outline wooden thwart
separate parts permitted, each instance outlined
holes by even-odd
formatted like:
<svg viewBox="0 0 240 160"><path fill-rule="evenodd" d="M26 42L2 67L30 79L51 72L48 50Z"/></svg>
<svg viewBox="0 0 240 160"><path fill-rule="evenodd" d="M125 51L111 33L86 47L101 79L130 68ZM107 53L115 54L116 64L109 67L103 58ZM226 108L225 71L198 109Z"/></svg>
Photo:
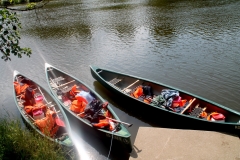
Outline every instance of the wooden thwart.
<svg viewBox="0 0 240 160"><path fill-rule="evenodd" d="M71 80L73 81L70 81L64 84L62 84L58 86L55 87L59 88L66 85L75 81L76 80Z"/></svg>
<svg viewBox="0 0 240 160"><path fill-rule="evenodd" d="M121 91L123 91L127 89L137 83L139 80L136 80L136 81L128 86Z"/></svg>

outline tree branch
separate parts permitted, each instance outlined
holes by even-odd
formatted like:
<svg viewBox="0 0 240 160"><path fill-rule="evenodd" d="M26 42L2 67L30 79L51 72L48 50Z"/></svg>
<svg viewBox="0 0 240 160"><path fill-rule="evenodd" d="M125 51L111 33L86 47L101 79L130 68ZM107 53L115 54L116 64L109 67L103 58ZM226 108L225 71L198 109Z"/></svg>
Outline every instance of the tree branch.
<svg viewBox="0 0 240 160"><path fill-rule="evenodd" d="M32 9L27 8L27 7L23 9L15 8L11 8L13 7L6 5L8 6L0 6L0 8L6 9L14 11L24 11L35 10L41 8L42 8L50 2L50 0L47 1L45 1L39 2L37 3L41 5L37 5ZM43 4L40 4L41 3Z"/></svg>

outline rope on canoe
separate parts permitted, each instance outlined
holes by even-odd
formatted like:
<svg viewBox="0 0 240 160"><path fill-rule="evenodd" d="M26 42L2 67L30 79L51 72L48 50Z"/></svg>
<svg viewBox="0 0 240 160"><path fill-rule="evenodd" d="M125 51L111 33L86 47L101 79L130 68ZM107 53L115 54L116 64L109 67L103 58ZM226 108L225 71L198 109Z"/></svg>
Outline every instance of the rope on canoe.
<svg viewBox="0 0 240 160"><path fill-rule="evenodd" d="M108 160L109 158L112 146L113 136L113 132L115 131L112 131L112 134L110 147L107 159Z"/></svg>
<svg viewBox="0 0 240 160"><path fill-rule="evenodd" d="M112 132L111 142L109 151L107 159L108 160L109 158L112 146L113 136L114 134L113 133L117 130L118 126L118 124Z"/></svg>

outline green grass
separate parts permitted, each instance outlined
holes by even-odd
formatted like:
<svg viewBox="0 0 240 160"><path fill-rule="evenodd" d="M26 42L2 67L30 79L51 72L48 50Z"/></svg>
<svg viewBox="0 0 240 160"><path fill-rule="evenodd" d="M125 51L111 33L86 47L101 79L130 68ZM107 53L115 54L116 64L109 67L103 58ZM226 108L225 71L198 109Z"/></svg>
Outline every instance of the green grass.
<svg viewBox="0 0 240 160"><path fill-rule="evenodd" d="M0 119L0 159L3 160L13 160L11 159L18 160L55 160L76 159L74 155L76 155L75 153L71 155L68 154L69 149L64 148L60 145L45 138L38 133L34 131L30 131L26 129L23 129L19 121L13 120Z"/></svg>

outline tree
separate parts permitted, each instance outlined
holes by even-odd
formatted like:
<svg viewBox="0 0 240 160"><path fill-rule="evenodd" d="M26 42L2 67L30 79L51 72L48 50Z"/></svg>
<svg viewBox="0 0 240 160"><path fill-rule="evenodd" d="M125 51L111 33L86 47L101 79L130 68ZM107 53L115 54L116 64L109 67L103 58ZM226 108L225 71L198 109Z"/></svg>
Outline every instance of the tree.
<svg viewBox="0 0 240 160"><path fill-rule="evenodd" d="M19 45L20 36L19 31L21 28L21 24L15 11L13 13L6 9L2 9L1 11L0 9L0 50L2 53L3 54L1 58L5 61L11 60L10 55L11 54L13 54L19 58L22 58L22 55L25 55L29 57L32 53L31 49L29 48L21 48Z"/></svg>

